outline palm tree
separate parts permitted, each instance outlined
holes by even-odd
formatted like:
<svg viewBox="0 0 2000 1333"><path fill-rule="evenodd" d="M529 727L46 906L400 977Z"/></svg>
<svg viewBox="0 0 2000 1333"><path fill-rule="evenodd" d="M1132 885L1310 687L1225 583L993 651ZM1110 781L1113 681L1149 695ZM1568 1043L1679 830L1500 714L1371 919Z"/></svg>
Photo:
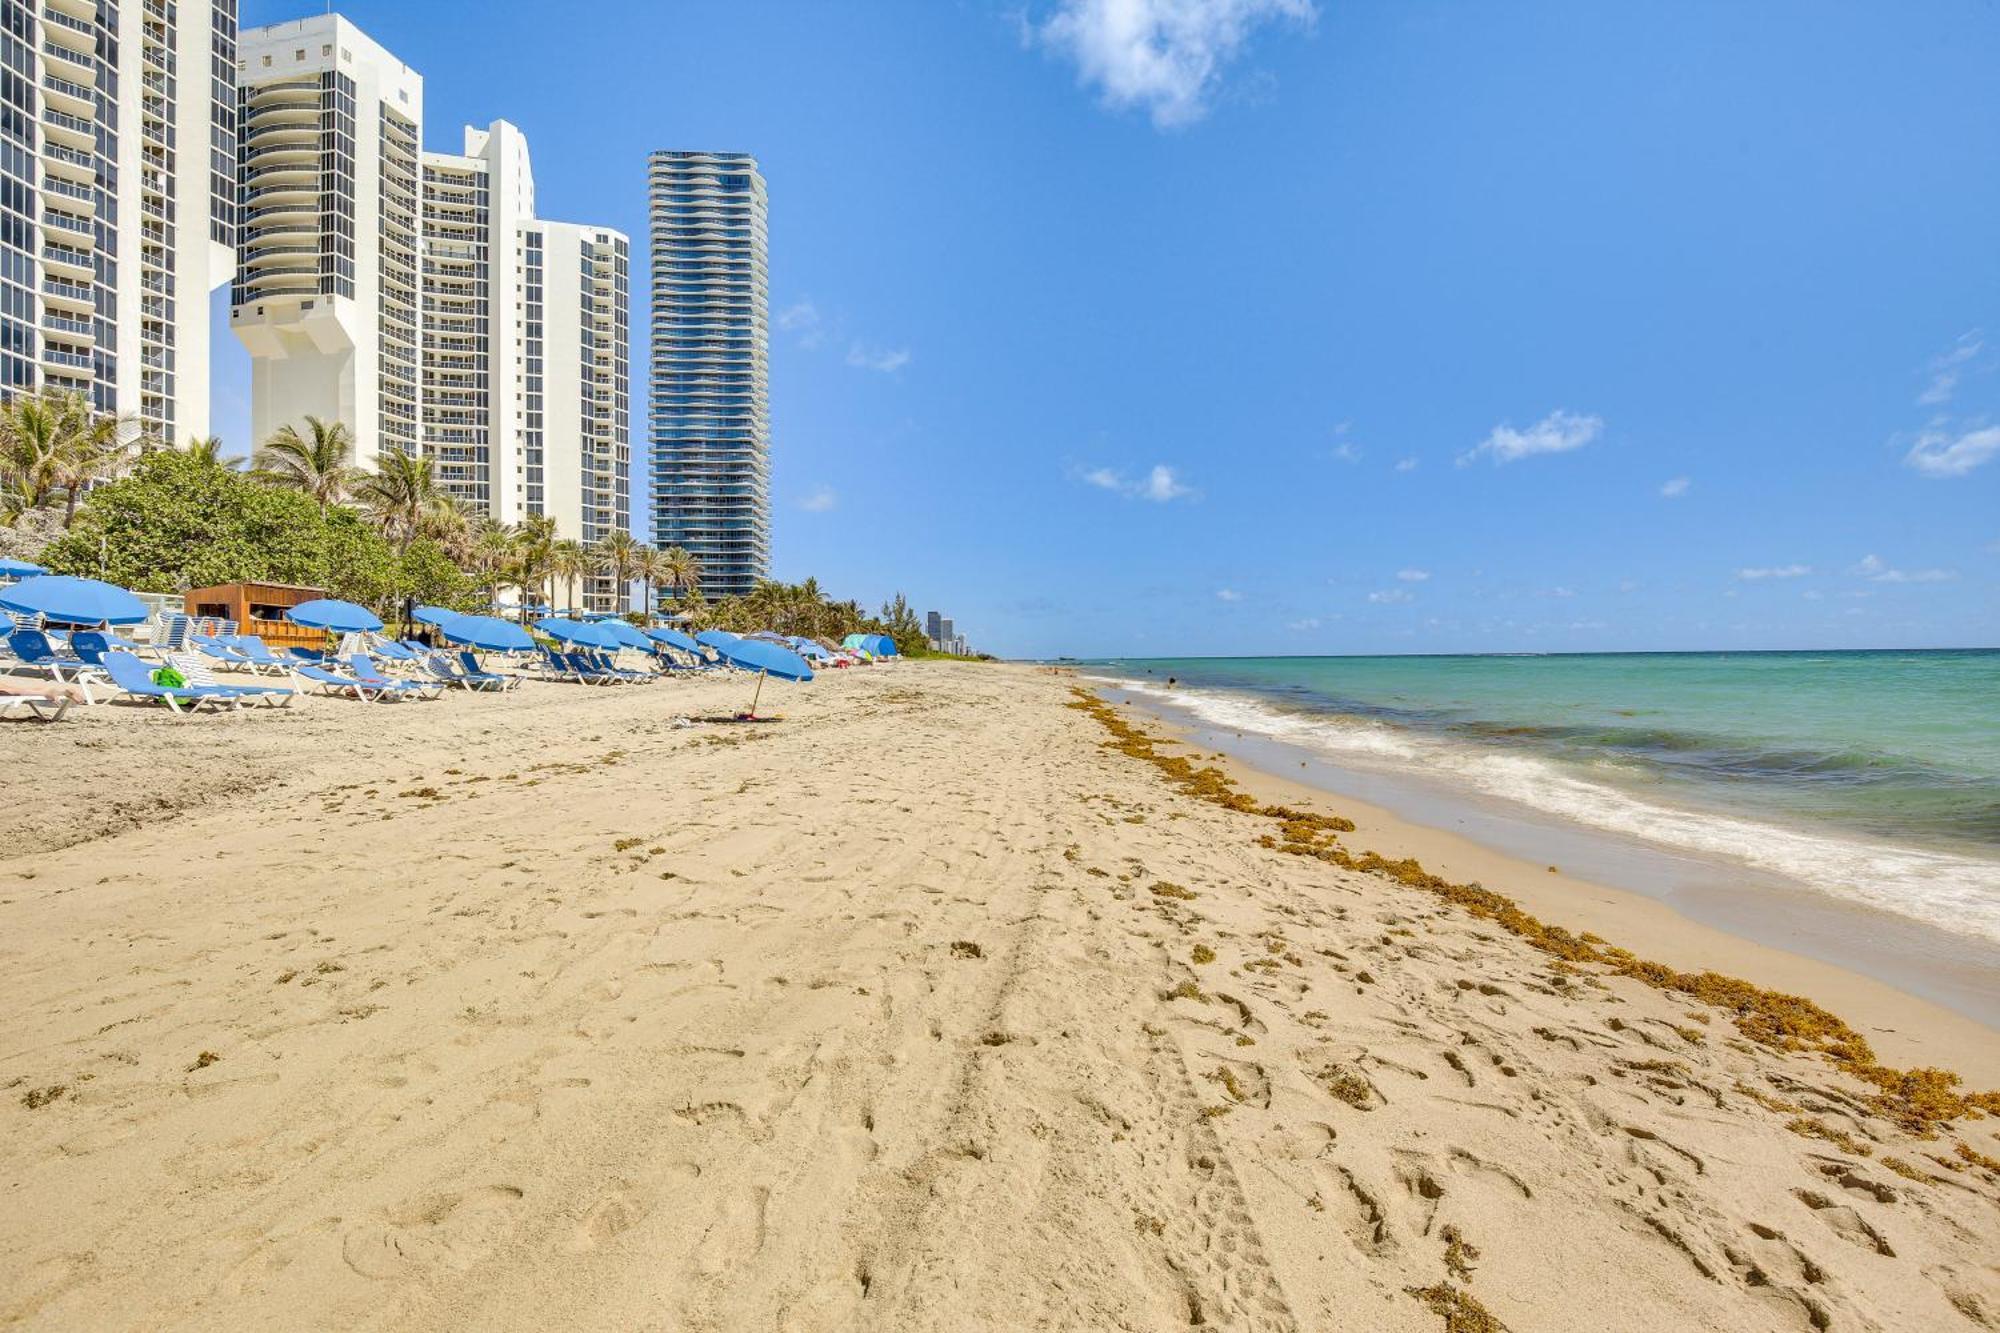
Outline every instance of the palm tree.
<svg viewBox="0 0 2000 1333"><path fill-rule="evenodd" d="M634 553L632 573L642 581L643 591L642 609L649 624L656 611L654 600L654 591L663 574L665 562L665 553L649 545L640 545Z"/></svg>
<svg viewBox="0 0 2000 1333"><path fill-rule="evenodd" d="M512 534L514 580L522 595L522 622L526 621L526 605L531 599L531 590L538 594L545 579L551 579L550 566L552 550L556 540L556 520L547 514L535 514L521 520L514 528ZM554 597L552 586L549 591L552 604Z"/></svg>
<svg viewBox="0 0 2000 1333"><path fill-rule="evenodd" d="M206 437L191 437L182 452L204 465L231 471L241 470L245 462L242 458L227 457L223 454L224 444L220 436L210 435Z"/></svg>
<svg viewBox="0 0 2000 1333"><path fill-rule="evenodd" d="M591 572L593 562L590 554L580 542L569 538L553 543L550 552L549 567L552 577L561 579L566 593L564 607L576 607L576 581Z"/></svg>
<svg viewBox="0 0 2000 1333"><path fill-rule="evenodd" d="M115 475L124 465L134 448L146 438L133 417L93 411L82 393L72 393L57 397L57 445L50 470L53 479L65 490L65 528L72 524L83 493L95 481Z"/></svg>
<svg viewBox="0 0 2000 1333"><path fill-rule="evenodd" d="M662 551L660 577L664 585L673 591L677 598L690 598L698 593L702 573L699 560L682 546L672 546Z"/></svg>
<svg viewBox="0 0 2000 1333"><path fill-rule="evenodd" d="M60 485L58 460L63 448L65 404L59 396L46 394L23 395L0 405L0 450L4 450L6 481L10 511L17 513L47 505Z"/></svg>
<svg viewBox="0 0 2000 1333"><path fill-rule="evenodd" d="M408 454L392 449L381 454L375 472L363 475L355 485L355 494L368 509L383 534L404 551L417 536L463 519L453 498L437 484L433 458Z"/></svg>
<svg viewBox="0 0 2000 1333"><path fill-rule="evenodd" d="M497 601L499 585L514 556L513 538L506 528L484 517L472 524L464 562L469 571L478 576L490 603Z"/></svg>
<svg viewBox="0 0 2000 1333"><path fill-rule="evenodd" d="M295 426L288 425L275 432L256 453L255 464L259 474L272 484L303 491L317 501L323 514L357 489L358 474L352 465L353 441L347 424L307 415L307 433L302 436Z"/></svg>
<svg viewBox="0 0 2000 1333"><path fill-rule="evenodd" d="M632 575L632 560L640 544L629 531L618 529L606 535L596 546L597 567L600 571L610 574L614 581L616 602L621 613L629 609L629 581Z"/></svg>

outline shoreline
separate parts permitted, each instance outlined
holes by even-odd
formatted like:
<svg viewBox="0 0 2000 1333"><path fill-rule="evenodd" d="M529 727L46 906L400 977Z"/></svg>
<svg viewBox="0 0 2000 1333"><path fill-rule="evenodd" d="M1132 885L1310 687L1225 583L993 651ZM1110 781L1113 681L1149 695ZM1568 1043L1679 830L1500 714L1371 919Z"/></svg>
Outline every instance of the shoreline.
<svg viewBox="0 0 2000 1333"><path fill-rule="evenodd" d="M1971 1087L2000 1087L2000 1028L1956 1006L1897 983L1892 968L1886 977L1684 914L1673 901L1530 860L1457 832L1418 821L1371 801L1289 777L1228 748L1236 738L1106 682L1080 675L1078 680L1120 711L1193 749L1258 798L1351 819L1357 827L1345 840L1391 859L1414 858L1434 873L1459 882L1477 882L1517 900L1525 909L1554 924L1596 934L1683 970L1711 970L1814 1000L1855 1024L1886 1063L1904 1067L1940 1066L1961 1074ZM1274 752L1285 746L1259 738L1258 745Z"/></svg>
<svg viewBox="0 0 2000 1333"><path fill-rule="evenodd" d="M1130 724L1063 672L916 662L826 677L783 694L785 721L757 728L695 722L743 702L742 680L676 680L620 691L530 681L518 691L386 709L339 700L189 721L133 707L88 709L74 725L0 727L0 747L39 778L20 812L44 837L0 856L0 1002L15 1038L0 1056L0 1170L13 1205L0 1220L0 1322L32 1327L537 1329L551 1308L588 1327L856 1329L1233 1327L1434 1333L1486 1314L1512 1329L1940 1328L2000 1311L2000 1121L1941 1081L1838 1059L1861 1035L1780 997L1564 951L1483 902L1294 844L1336 822L1268 808L1118 734ZM1596 904L1635 947L1634 904Z"/></svg>

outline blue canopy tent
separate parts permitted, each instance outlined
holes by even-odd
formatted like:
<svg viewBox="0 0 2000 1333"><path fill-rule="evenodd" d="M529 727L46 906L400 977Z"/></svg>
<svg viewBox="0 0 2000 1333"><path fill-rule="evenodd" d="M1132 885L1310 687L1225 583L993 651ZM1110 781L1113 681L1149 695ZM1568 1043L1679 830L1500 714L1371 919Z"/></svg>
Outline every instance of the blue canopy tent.
<svg viewBox="0 0 2000 1333"><path fill-rule="evenodd" d="M47 620L65 624L89 626L141 624L149 618L148 607L128 590L98 580L68 576L33 575L0 590L0 608L42 616Z"/></svg>
<svg viewBox="0 0 2000 1333"><path fill-rule="evenodd" d="M750 710L740 716L741 720L757 721L755 710L761 696L761 687L765 677L770 676L803 683L813 679L813 672L806 661L788 648L757 639L730 637L727 643L711 645L726 662L745 670L755 670L758 674L758 683Z"/></svg>
<svg viewBox="0 0 2000 1333"><path fill-rule="evenodd" d="M381 630L385 623L372 612L354 603L337 599L317 599L286 609L285 616L294 623L312 628L319 628L339 633L372 632Z"/></svg>

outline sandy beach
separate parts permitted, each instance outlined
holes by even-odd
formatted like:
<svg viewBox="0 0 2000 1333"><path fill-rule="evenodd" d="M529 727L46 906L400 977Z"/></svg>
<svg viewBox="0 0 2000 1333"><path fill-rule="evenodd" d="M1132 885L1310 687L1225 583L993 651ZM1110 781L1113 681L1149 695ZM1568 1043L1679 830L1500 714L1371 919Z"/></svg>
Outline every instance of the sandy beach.
<svg viewBox="0 0 2000 1333"><path fill-rule="evenodd" d="M0 1321L44 1328L1243 1329L1931 1329L2000 1327L2000 1119L1923 1117L1818 1053L1759 1042L1723 1007L1595 963L1569 963L1440 894L1285 847L1279 819L1202 798L1126 747L1065 675L1027 667L910 663L765 690L779 723L711 722L748 702L744 680L603 689L532 683L515 696L371 707L340 701L188 721L127 708L75 709L63 724L0 726L14 815L0 872L0 1117ZM1808 996L1850 1023L1886 1064L1950 1066L1990 1088L2000 1057L1991 1029L1873 981L1688 923L1661 906L1436 844L1425 865L1478 879L1544 918L1681 969L1713 968ZM1232 790L1331 816L1340 804L1238 770ZM1378 818L1343 836L1353 852L1402 836Z"/></svg>

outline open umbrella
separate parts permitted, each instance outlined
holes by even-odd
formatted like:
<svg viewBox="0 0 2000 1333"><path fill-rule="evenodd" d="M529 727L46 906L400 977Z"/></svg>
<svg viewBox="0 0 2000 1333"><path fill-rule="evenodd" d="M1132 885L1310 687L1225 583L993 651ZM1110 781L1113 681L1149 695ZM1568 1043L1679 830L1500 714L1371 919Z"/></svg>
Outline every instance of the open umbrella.
<svg viewBox="0 0 2000 1333"><path fill-rule="evenodd" d="M675 649L699 658L704 657L703 646L694 639L679 631L663 627L655 627L644 631L645 635L658 644Z"/></svg>
<svg viewBox="0 0 2000 1333"><path fill-rule="evenodd" d="M740 641L737 635L716 628L702 631L694 636L697 643L720 651L724 645L735 643Z"/></svg>
<svg viewBox="0 0 2000 1333"><path fill-rule="evenodd" d="M135 624L145 622L150 614L144 602L125 589L98 580L68 576L33 575L0 591L0 608L41 615L49 620L76 625Z"/></svg>
<svg viewBox="0 0 2000 1333"><path fill-rule="evenodd" d="M449 640L487 651L525 651L534 648L534 640L525 629L513 622L490 616L457 615L436 623L442 636Z"/></svg>
<svg viewBox="0 0 2000 1333"><path fill-rule="evenodd" d="M412 618L425 623L439 626L463 614L444 608L422 604L417 604L412 611Z"/></svg>
<svg viewBox="0 0 2000 1333"><path fill-rule="evenodd" d="M48 573L45 568L31 562L7 558L0 560L0 578L17 579Z"/></svg>
<svg viewBox="0 0 2000 1333"><path fill-rule="evenodd" d="M616 640L619 646L648 651L652 648L652 641L628 621L621 618L610 618L594 622L594 627Z"/></svg>
<svg viewBox="0 0 2000 1333"><path fill-rule="evenodd" d="M385 623L366 608L350 602L337 599L317 599L289 608L285 614L294 623L312 628L319 628L341 633L380 631Z"/></svg>
<svg viewBox="0 0 2000 1333"><path fill-rule="evenodd" d="M767 675L798 682L813 680L813 672L805 660L789 649L757 639L732 637L728 643L712 645L725 661L742 669L758 671L758 685L749 711L742 716L746 720L756 720L755 708L761 696L761 685Z"/></svg>
<svg viewBox="0 0 2000 1333"><path fill-rule="evenodd" d="M536 621L536 629L561 641L599 649L615 650L621 646L617 640L600 626L562 618L550 617Z"/></svg>

